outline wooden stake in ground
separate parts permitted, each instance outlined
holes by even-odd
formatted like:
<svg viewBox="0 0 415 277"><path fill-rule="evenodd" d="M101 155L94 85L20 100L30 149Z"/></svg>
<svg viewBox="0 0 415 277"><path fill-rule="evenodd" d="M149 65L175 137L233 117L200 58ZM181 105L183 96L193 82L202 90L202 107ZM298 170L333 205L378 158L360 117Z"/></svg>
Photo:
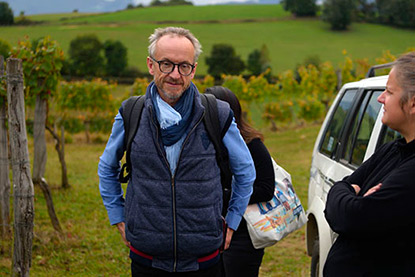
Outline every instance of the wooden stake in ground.
<svg viewBox="0 0 415 277"><path fill-rule="evenodd" d="M0 253L10 252L10 239L11 235L10 220L10 190L9 167L8 147L8 143L6 123L7 117L6 118L7 108L7 95L0 95L0 164L0 221L1 229L0 227L1 238L0 249ZM0 55L0 85L1 87L2 78L4 78L4 58Z"/></svg>
<svg viewBox="0 0 415 277"><path fill-rule="evenodd" d="M13 177L14 213L14 237L13 260L13 274L20 276L29 276L29 271L31 264L32 245L33 237L34 207L34 190L31 178L29 155L27 141L25 118L23 76L22 63L20 59L9 58L7 61L7 74L8 116L11 151L11 161Z"/></svg>
<svg viewBox="0 0 415 277"><path fill-rule="evenodd" d="M61 129L61 137L58 136L56 129L56 125L55 123L55 128L53 129L47 125L46 124L46 128L51 134L55 140L55 148L58 154L61 165L61 179L62 187L66 189L70 187L68 179L66 162L65 159L64 144L65 146L64 133L64 127L62 124Z"/></svg>
<svg viewBox="0 0 415 277"><path fill-rule="evenodd" d="M54 208L52 196L47 182L44 176L46 166L47 156L46 144L45 131L46 127L47 107L47 99L43 99L41 95L37 95L36 98L35 109L34 126L33 130L34 136L34 151L33 174L33 183L37 185L41 188L45 198L48 210L49 215L54 229L59 232L63 232Z"/></svg>

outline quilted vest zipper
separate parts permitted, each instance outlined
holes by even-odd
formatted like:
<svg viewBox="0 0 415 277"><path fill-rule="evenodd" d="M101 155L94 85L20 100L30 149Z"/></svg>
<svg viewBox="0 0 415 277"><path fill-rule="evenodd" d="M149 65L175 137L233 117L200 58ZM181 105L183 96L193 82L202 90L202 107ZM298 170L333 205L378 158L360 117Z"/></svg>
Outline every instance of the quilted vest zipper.
<svg viewBox="0 0 415 277"><path fill-rule="evenodd" d="M178 258L177 251L177 231L176 208L175 185L175 176L177 171L179 167L180 160L184 147L190 136L201 122L205 114L205 110L201 117L195 125L191 130L183 142L179 155L178 161L176 166L176 170L174 174L171 172L169 163L166 157L163 152L159 143L156 144L162 156L168 167L171 175L172 198L173 220L173 239L174 253L174 257L173 272L177 272L177 262ZM159 133L159 130L157 125L154 121L152 113L152 109L150 106L150 115L151 121L154 126L156 130L156 137L158 143Z"/></svg>
<svg viewBox="0 0 415 277"><path fill-rule="evenodd" d="M174 241L174 262L173 271L176 272L177 268L177 258L178 260L177 253L177 235L176 208L175 187L175 176L179 167L180 160L184 147L190 136L203 119L204 114L204 112L202 116L199 120L191 130L183 142L179 155L178 161L176 167L175 173L172 176L172 193L173 211L173 215Z"/></svg>

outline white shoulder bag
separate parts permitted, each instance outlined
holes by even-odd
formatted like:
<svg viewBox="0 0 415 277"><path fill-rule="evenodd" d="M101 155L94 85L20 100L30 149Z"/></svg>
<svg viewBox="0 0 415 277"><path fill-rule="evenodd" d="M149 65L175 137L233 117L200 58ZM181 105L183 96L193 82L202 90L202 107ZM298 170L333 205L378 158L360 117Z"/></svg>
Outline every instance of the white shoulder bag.
<svg viewBox="0 0 415 277"><path fill-rule="evenodd" d="M291 180L290 174L281 167L272 158L275 176L275 188L273 198L269 201L248 205L244 215L247 225L248 231L252 241L253 245L256 249L263 248L274 244L282 239L290 233L302 227L307 221L306 215L298 197L295 193Z"/></svg>

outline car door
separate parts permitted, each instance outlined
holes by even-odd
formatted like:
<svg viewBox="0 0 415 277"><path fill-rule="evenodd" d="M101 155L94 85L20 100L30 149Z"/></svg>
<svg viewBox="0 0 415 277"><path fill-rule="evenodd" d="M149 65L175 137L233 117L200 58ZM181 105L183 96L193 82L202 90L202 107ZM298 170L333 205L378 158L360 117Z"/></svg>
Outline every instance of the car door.
<svg viewBox="0 0 415 277"><path fill-rule="evenodd" d="M310 209L314 214L318 223L319 249L319 266L323 266L329 250L336 236L329 228L323 213L328 192L335 182L340 180L349 175L367 158L366 154L372 135L375 124L378 120L378 116L381 109L381 104L377 102L377 98L381 93L382 89L368 89L350 88L343 91L339 96L334 108L332 109L323 131L317 141L318 145L313 157L310 175L309 194L309 204L312 203Z"/></svg>

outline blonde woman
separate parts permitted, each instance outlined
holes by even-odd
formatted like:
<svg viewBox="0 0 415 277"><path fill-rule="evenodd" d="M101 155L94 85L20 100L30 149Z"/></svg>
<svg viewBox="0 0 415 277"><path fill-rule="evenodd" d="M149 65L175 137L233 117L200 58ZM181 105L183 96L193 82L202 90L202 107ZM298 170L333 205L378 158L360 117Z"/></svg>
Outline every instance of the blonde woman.
<svg viewBox="0 0 415 277"><path fill-rule="evenodd" d="M385 91L378 97L378 101L384 105L383 123L401 134L403 138L382 146L364 163L351 175L336 183L329 192L326 205L325 216L331 228L339 234L329 253L324 269L324 276L415 276L415 207L414 203L415 195L415 53L409 53L399 58L394 65L389 75Z"/></svg>

